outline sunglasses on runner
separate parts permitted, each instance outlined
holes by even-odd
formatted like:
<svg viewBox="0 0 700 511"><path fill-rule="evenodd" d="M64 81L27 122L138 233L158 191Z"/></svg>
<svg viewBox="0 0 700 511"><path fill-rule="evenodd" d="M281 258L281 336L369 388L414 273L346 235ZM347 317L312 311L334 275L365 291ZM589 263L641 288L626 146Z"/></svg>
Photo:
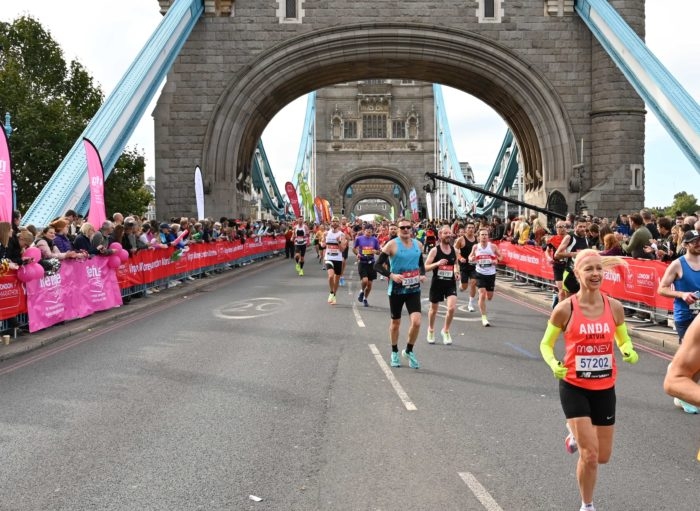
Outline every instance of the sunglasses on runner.
<svg viewBox="0 0 700 511"><path fill-rule="evenodd" d="M399 229L404 230L408 230L412 228L411 226L399 226Z"/></svg>

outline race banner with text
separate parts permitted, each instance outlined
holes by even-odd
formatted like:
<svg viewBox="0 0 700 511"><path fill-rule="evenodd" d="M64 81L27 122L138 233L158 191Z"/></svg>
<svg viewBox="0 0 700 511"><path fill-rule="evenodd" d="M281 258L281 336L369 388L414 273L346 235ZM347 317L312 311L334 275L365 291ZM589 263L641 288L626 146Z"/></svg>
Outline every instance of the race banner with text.
<svg viewBox="0 0 700 511"><path fill-rule="evenodd" d="M12 270L0 276L0 320L8 319L27 312L25 289L23 285L17 278L16 271Z"/></svg>
<svg viewBox="0 0 700 511"><path fill-rule="evenodd" d="M120 266L117 272L119 285L122 289L150 283L168 278L179 274L192 272L201 268L213 266L277 250L284 250L284 237L275 237L267 236L258 238L250 238L243 244L237 241L220 241L213 243L204 243L188 245L187 249L178 260L173 261L171 257L175 249L171 248L139 251Z"/></svg>
<svg viewBox="0 0 700 511"><path fill-rule="evenodd" d="M653 307L668 310L673 310L673 299L658 295L657 291L660 280L669 264L663 262L628 258L624 258L629 266L619 266L606 271L601 289L612 297L631 302L638 302ZM541 248L533 246L521 246L508 243L500 243L499 248L503 256L503 264L520 272L544 279L553 280L553 273L551 262Z"/></svg>
<svg viewBox="0 0 700 511"><path fill-rule="evenodd" d="M177 261L170 260L175 248L138 251L116 270L109 268L107 257L98 256L84 261L63 260L58 275L48 276L23 284L17 278L16 271L10 271L0 277L0 320L8 319L29 312L29 329L33 332L63 321L84 317L94 312L121 305L121 289L150 283L202 268L230 262L284 249L284 237L249 238L244 245L237 241L223 241L190 245Z"/></svg>
<svg viewBox="0 0 700 511"><path fill-rule="evenodd" d="M117 283L115 271L108 266L108 257L94 257L83 261L63 261L59 273L26 282L27 296L27 305L29 316L29 331L34 332L61 322L84 317L99 311L116 307L122 304L121 292Z"/></svg>

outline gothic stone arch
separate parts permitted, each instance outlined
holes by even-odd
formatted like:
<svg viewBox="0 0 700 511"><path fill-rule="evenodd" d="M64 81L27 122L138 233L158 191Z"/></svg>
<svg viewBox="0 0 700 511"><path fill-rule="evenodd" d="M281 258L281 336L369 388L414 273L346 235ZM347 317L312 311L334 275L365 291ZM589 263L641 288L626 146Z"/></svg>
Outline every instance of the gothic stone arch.
<svg viewBox="0 0 700 511"><path fill-rule="evenodd" d="M386 167L372 167L360 168L344 173L337 185L336 193L338 197L342 197L347 188L360 181L372 179L377 179L388 180L399 186L402 196L407 197L411 188L414 187L418 190L420 188L417 183L413 183L409 177L398 169ZM397 212L399 206L398 199L394 198L392 194L375 193L376 197L362 197L365 198L380 198L385 201L394 206ZM354 206L358 201L354 195L351 199L345 198L344 201L347 212L349 203Z"/></svg>
<svg viewBox="0 0 700 511"><path fill-rule="evenodd" d="M159 214L179 213L195 200L189 194L191 169L199 162L212 191L205 199L213 217L238 211L244 196L236 185L247 177L256 143L270 119L289 102L310 91L341 82L373 78L411 79L440 83L465 91L494 108L510 126L520 146L527 183L526 200L544 205L549 189L566 189L574 164L580 160L577 150L579 139L592 140L584 146L583 161L590 161L591 155L604 154L606 159L592 162L594 174L619 169L624 162L643 160L643 116L638 120L639 98L621 80L613 90L593 81L593 72L604 78L610 65L598 59L594 68L590 33L576 16L543 16L542 7L510 4L509 19L500 24L481 24L470 7L458 8L462 19L438 2L427 0L409 8L399 3L390 16L366 22L368 14L358 5L343 3L346 25L338 25L334 1L305 11L303 23L283 25L256 3L237 5L235 17L203 17L182 49L155 110L156 156ZM511 37L519 22L536 22L537 30L523 31L520 37ZM643 0L625 10L643 21ZM603 129L607 118L620 136L612 140ZM415 15L422 6L431 6L430 19ZM584 188L591 188L591 173L584 176ZM557 32L568 48L555 45ZM255 35L263 32L270 36L263 41ZM415 19L429 19L430 23L415 23Z"/></svg>
<svg viewBox="0 0 700 511"><path fill-rule="evenodd" d="M389 210L385 211L362 211L358 212L354 210L358 203L364 200L371 199L377 199L385 201L390 207L394 206L394 210L397 216L400 209L398 201L390 194L386 194L374 192L368 192L355 195L350 199L346 199L346 215L349 215L353 210L356 216L362 214L380 214L386 217L389 217Z"/></svg>

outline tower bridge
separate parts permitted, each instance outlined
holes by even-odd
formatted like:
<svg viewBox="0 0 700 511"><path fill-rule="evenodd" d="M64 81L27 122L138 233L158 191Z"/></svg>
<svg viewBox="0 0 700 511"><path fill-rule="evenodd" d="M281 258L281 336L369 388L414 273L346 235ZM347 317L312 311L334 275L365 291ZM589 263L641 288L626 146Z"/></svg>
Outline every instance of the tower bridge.
<svg viewBox="0 0 700 511"><path fill-rule="evenodd" d="M398 106L405 123L401 149L374 139L375 153L385 152L385 157L357 166L345 176L329 174L330 182L351 184L382 177L401 187L400 200L414 184L408 158L422 153L424 172L448 163L452 177L463 176L450 152L438 99L433 110L401 103L397 92L404 83L442 84L464 91L492 107L507 123L515 143L503 178L493 179L490 186L501 186L514 165L522 170L525 202L542 205L553 201L570 206L582 200L600 216L642 207L644 198L644 101L700 171L700 108L644 46L644 0L553 0L517 2L506 0L420 0L404 3L387 0L295 0L158 0L165 18L84 134L99 148L107 174L164 76L168 78L155 107L155 166L158 216L193 214L197 210L191 188L192 169L199 164L203 172L206 211L212 216L243 215L255 186L272 187L271 171L259 157L258 140L270 119L291 101L305 94L348 82L364 82L364 90L354 109L338 104L338 114L316 112L329 129L327 163L351 145L350 133L336 131L352 115L369 115L370 108ZM40 226L70 207L85 208L88 193L77 143L24 218ZM302 139L297 177L320 163ZM480 204L484 197L460 195L444 190L457 210L470 201ZM420 138L426 127L442 125L433 142ZM320 174L306 184L316 193L326 187ZM269 202L280 202L275 190L267 190ZM392 79L392 90L374 80ZM334 198L342 202L342 191L333 190Z"/></svg>

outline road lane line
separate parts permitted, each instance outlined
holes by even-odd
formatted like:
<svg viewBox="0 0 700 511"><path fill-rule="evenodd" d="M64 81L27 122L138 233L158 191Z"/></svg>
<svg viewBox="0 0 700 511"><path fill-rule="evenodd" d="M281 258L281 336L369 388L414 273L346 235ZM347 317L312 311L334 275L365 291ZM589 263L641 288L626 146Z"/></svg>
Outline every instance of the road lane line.
<svg viewBox="0 0 700 511"><path fill-rule="evenodd" d="M487 511L503 511L502 509L489 493L470 472L461 472L458 473L461 478L467 485Z"/></svg>
<svg viewBox="0 0 700 511"><path fill-rule="evenodd" d="M353 304L353 305L352 309L355 316L356 321L359 327L363 328L366 326L365 325L357 308L356 304Z"/></svg>
<svg viewBox="0 0 700 511"><path fill-rule="evenodd" d="M406 408L409 411L416 411L418 407L416 407L393 374L391 370L382 357L382 356L377 348L373 343L368 346L374 355L377 362Z"/></svg>

